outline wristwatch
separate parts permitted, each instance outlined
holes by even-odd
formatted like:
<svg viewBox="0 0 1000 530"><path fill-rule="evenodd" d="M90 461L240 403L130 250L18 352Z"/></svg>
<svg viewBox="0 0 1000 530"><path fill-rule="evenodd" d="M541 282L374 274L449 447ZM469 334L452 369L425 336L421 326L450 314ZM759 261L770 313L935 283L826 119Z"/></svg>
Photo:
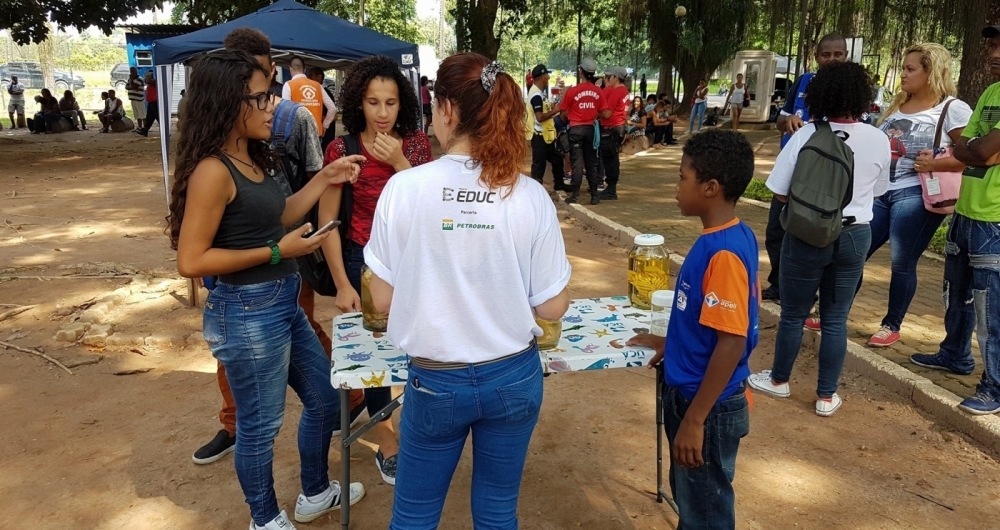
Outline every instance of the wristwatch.
<svg viewBox="0 0 1000 530"><path fill-rule="evenodd" d="M280 250L277 244L272 240L268 240L267 243L271 250L271 258L269 264L272 265L276 265L280 263L281 259L281 255Z"/></svg>

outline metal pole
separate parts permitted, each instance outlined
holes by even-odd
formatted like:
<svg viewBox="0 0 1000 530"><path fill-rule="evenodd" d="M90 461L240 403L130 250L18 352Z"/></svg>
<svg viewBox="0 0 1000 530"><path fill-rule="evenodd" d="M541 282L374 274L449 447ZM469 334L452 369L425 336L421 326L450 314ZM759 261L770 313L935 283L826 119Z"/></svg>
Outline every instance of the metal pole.
<svg viewBox="0 0 1000 530"><path fill-rule="evenodd" d="M664 432L663 393L664 380L663 379L663 369L662 364L656 366L656 419L657 441L657 459L656 463L657 479L657 502L661 504L666 496L663 487L662 445Z"/></svg>
<svg viewBox="0 0 1000 530"><path fill-rule="evenodd" d="M805 53L806 39L806 29L805 25L806 19L806 15L808 8L808 4L809 0L800 0L801 4L799 16L799 43L797 59L797 75L800 75L806 71L803 68L803 61Z"/></svg>
<svg viewBox="0 0 1000 530"><path fill-rule="evenodd" d="M340 480L341 492L341 522L342 530L348 530L350 519L350 456L351 448L348 439L351 433L350 402L350 389L340 389L341 409L341 476Z"/></svg>

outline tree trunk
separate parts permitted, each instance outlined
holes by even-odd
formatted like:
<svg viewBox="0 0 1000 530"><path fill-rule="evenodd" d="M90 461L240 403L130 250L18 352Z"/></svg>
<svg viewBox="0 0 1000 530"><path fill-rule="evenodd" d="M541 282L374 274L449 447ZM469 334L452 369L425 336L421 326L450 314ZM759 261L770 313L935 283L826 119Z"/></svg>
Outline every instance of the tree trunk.
<svg viewBox="0 0 1000 530"><path fill-rule="evenodd" d="M960 73L958 84L958 97L974 107L983 91L995 80L990 76L987 66L987 54L981 32L983 27L1000 22L1000 0L967 0L963 4L963 16L965 31Z"/></svg>
<svg viewBox="0 0 1000 530"><path fill-rule="evenodd" d="M455 21L456 49L457 53L467 52L470 50L469 33L469 29L470 9L469 0L457 0L453 13Z"/></svg>
<svg viewBox="0 0 1000 530"><path fill-rule="evenodd" d="M55 86L54 65L55 31L50 28L49 36L43 41L38 44L38 48L39 60L45 86L58 98L57 91Z"/></svg>
<svg viewBox="0 0 1000 530"><path fill-rule="evenodd" d="M582 61L582 49L583 45L582 32L582 16L583 10L582 6L578 8L577 40L577 53L576 64L578 69Z"/></svg>
<svg viewBox="0 0 1000 530"><path fill-rule="evenodd" d="M479 53L492 60L497 58L501 42L495 35L494 30L499 5L497 0L473 0L469 10L469 38L471 51Z"/></svg>

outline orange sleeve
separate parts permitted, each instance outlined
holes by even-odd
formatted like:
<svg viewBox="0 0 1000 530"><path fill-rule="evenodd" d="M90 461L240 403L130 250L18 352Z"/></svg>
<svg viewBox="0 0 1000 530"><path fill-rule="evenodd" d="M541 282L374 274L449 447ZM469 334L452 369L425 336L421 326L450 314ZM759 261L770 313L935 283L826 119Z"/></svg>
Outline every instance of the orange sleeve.
<svg viewBox="0 0 1000 530"><path fill-rule="evenodd" d="M740 336L747 337L749 322L749 304L750 285L747 270L741 260L732 252L723 250L717 253L711 258L703 280L704 301L701 309L700 324L713 329Z"/></svg>

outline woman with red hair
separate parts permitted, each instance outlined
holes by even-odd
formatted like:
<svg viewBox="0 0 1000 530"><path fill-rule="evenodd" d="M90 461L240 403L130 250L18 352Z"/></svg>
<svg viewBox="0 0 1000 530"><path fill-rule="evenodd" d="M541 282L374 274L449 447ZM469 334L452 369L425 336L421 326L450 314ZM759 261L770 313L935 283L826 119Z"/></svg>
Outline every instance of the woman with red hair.
<svg viewBox="0 0 1000 530"><path fill-rule="evenodd" d="M472 505L473 526L478 529L517 528L516 506L527 450L542 402L542 372L535 338L543 334L534 317L558 321L569 307L567 286L571 272L554 206L544 187L524 174L520 166L527 153L523 127L524 106L519 87L501 65L475 53L449 56L439 67L434 91L433 126L446 154L438 160L396 174L387 184L378 202L364 262L375 272L370 291L378 311L391 311L387 330L392 343L409 354L406 402L402 414L392 530L437 529L450 482L471 431L473 448Z"/></svg>

